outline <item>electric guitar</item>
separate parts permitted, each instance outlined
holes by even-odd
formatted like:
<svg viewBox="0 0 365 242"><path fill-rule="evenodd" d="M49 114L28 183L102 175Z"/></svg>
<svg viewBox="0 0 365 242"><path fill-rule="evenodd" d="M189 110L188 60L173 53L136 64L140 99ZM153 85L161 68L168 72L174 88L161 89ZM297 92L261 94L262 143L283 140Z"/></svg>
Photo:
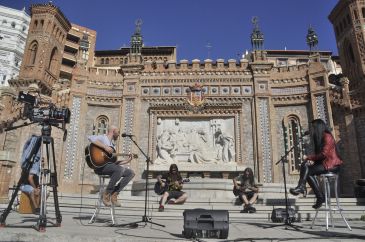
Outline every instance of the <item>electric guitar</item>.
<svg viewBox="0 0 365 242"><path fill-rule="evenodd" d="M167 191L168 191L169 185L169 184L166 180L162 180L165 185L163 187L162 184L158 181L156 182L154 188L155 193L159 195L165 194L163 193ZM182 180L182 183L190 182L190 179L188 178L186 178Z"/></svg>
<svg viewBox="0 0 365 242"><path fill-rule="evenodd" d="M113 148L113 153L110 154L103 149L96 145L92 143L86 147L85 150L85 159L88 166L93 169L101 168L102 167L109 163L113 163L117 162L117 157L120 156L127 156L129 161L133 158L137 158L138 156L134 154L133 155L131 154L115 153L115 151Z"/></svg>

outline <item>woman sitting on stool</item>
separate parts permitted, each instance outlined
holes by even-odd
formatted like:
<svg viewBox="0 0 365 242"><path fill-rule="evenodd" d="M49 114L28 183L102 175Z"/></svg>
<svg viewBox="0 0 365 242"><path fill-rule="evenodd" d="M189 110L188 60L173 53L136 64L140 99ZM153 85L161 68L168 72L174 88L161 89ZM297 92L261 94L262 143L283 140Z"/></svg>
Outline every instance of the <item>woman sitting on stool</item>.
<svg viewBox="0 0 365 242"><path fill-rule="evenodd" d="M325 200L323 193L319 189L318 181L315 176L329 172L337 173L339 171L340 167L343 162L341 159L337 150L335 141L329 129L326 125L324 121L320 119L316 119L311 122L312 126L310 131L310 135L314 145L315 154L309 155L308 156L304 155L303 158L304 162L301 164L300 177L298 184L296 188L291 188L289 192L293 195L306 194L306 181L310 185L316 197L316 203L312 207L316 209L320 208Z"/></svg>

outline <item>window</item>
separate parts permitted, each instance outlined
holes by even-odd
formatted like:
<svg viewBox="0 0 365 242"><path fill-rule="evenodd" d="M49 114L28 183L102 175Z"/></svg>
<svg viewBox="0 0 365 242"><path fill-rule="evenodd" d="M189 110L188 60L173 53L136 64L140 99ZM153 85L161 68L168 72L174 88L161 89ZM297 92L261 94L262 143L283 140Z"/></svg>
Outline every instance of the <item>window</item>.
<svg viewBox="0 0 365 242"><path fill-rule="evenodd" d="M96 135L100 135L105 134L107 133L108 125L108 118L106 116L102 115L103 116L99 116L96 120L96 127L94 129L94 133L96 133Z"/></svg>
<svg viewBox="0 0 365 242"><path fill-rule="evenodd" d="M289 172L292 173L299 173L302 160L303 153L303 145L300 139L302 135L302 129L299 120L300 119L296 116L290 116L286 118L286 123L284 120L284 125L283 129L284 133L285 151L286 152L288 152L291 148L292 150L289 154L288 158L289 166Z"/></svg>
<svg viewBox="0 0 365 242"><path fill-rule="evenodd" d="M106 58L105 60L105 64L109 64L109 58Z"/></svg>
<svg viewBox="0 0 365 242"><path fill-rule="evenodd" d="M51 73L55 74L57 73L55 73L58 61L58 52L57 48L54 48L52 51L50 58L49 64L49 68L48 68Z"/></svg>
<svg viewBox="0 0 365 242"><path fill-rule="evenodd" d="M38 45L36 41L35 41L30 45L29 52L30 52L29 55L28 63L31 65L34 65L35 63L38 47Z"/></svg>
<svg viewBox="0 0 365 242"><path fill-rule="evenodd" d="M15 22L12 22L11 24L12 28L15 28L16 25Z"/></svg>
<svg viewBox="0 0 365 242"><path fill-rule="evenodd" d="M355 19L357 20L358 18L358 14L356 10L353 11Z"/></svg>

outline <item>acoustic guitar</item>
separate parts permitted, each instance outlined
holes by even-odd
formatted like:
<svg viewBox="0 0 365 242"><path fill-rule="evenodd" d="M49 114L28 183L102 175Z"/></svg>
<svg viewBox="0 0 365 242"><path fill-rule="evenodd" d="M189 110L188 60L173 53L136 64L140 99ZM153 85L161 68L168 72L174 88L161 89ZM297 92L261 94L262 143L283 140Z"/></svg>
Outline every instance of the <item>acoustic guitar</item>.
<svg viewBox="0 0 365 242"><path fill-rule="evenodd" d="M120 156L127 156L130 161L133 158L137 158L138 156L134 154L129 154L117 153L116 154L114 149L113 148L114 152L110 154L103 149L96 145L92 143L86 147L85 150L85 159L88 166L93 169L101 168L102 167L109 163L113 163L117 162L117 157Z"/></svg>
<svg viewBox="0 0 365 242"><path fill-rule="evenodd" d="M164 194L164 192L168 191L169 185L169 183L165 180L161 180L166 184L162 187L161 183L158 181L155 183L154 190L156 194L160 195ZM186 178L182 180L182 183L190 182L190 179L188 178Z"/></svg>

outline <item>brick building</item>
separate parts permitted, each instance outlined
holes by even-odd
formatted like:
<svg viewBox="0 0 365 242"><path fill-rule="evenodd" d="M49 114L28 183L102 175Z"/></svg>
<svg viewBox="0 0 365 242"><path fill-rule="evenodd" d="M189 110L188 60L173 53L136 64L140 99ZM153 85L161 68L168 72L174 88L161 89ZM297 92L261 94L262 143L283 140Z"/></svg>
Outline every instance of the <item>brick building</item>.
<svg viewBox="0 0 365 242"><path fill-rule="evenodd" d="M153 161L150 176L154 176L160 172L168 169L170 163L177 163L182 174L204 177L201 181L212 179L226 180L245 168L252 167L260 183L283 183L281 168L274 163L292 146L297 146L289 156L287 173L289 182L294 183L298 178L298 168L305 148L310 149L310 144L297 144L297 140L308 127L309 120L322 117L335 131L346 160L346 168L341 177L341 186L348 186L361 176L360 162L349 135L356 131L356 125L350 121L353 116L347 78L337 76L336 60L332 60L330 52L314 50L298 51L262 50L264 38L256 25L251 36L253 50L238 60L177 60L175 46L144 46L140 22L136 21L136 29L132 36L129 48L95 51L96 32L71 23L56 6L49 3L32 5L30 28L19 78L10 81L10 87L1 89L0 148L3 162L17 161L26 138L35 130L35 125L6 132L5 127L20 124L22 105L14 101L19 90L38 91L43 100L47 100L70 109L72 114L66 142L62 142L63 132L54 128L52 135L55 139L60 190L66 192L79 192L81 183L92 186L98 183L92 169L84 168L84 147L88 144L87 135L105 133L108 125L116 125L122 132L134 134L137 142ZM131 166L136 172L131 194L139 194L133 191L147 174L144 156L132 161ZM139 153L131 140L120 138L117 145L119 151L123 153ZM12 184L21 172L15 162L11 163ZM353 190L341 189L347 195L351 195ZM222 188L230 194L230 188Z"/></svg>

